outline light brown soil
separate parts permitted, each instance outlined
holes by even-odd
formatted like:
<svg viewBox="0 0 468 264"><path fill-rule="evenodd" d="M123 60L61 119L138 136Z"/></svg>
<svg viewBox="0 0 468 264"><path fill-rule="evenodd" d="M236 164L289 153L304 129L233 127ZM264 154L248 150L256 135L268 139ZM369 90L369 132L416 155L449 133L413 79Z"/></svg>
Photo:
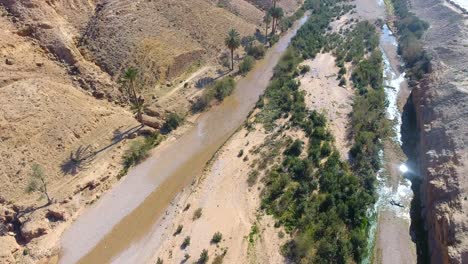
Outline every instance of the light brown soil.
<svg viewBox="0 0 468 264"><path fill-rule="evenodd" d="M154 255L154 263L158 257L170 263L183 261L185 253L191 256L190 261L196 260L203 249L208 249L211 261L217 255L222 254L224 248L227 248L227 253L224 259L225 263L282 263L282 257L278 251L279 246L286 240L278 238L278 233L281 229L273 228L273 220L259 211L259 183L249 187L247 183L248 174L251 170L252 163L259 157L250 151L264 142L267 135L258 125L256 130L249 132L244 128L238 131L222 148L215 157L202 177L189 188L183 191L175 203L167 210L168 213L157 228L164 231L158 240L159 246ZM215 232L222 232L223 240L217 245L210 244L210 240ZM253 236L255 242L250 242L248 237L253 225L257 225L259 229L259 234ZM190 245L185 249L179 248L187 235L192 239ZM197 208L202 208L202 215L199 219L193 220L193 213ZM182 232L175 236L173 234L179 224L183 226ZM238 154L242 149L244 154L240 158ZM191 205L188 210L184 211L186 205Z"/></svg>
<svg viewBox="0 0 468 264"><path fill-rule="evenodd" d="M57 253L57 243L61 234L82 212L84 208L98 200L100 196L117 182L117 175L121 168L122 156L131 138L136 137L140 129L130 110L119 106L113 101L119 101L120 95L116 79L95 65L95 61L116 59L108 54L98 58L82 47L81 36L99 24L92 21L97 11L95 1L82 0L74 1L65 0L44 2L35 0L30 2L5 0L0 2L0 106L0 208L0 263L16 262L31 263ZM151 58L148 54L156 56L158 62L171 61L174 82L157 91L146 90L147 102L153 104L161 115L159 121L169 111L186 112L192 98L203 90L195 84L205 77L215 78L219 76L217 61L218 52L224 49L223 39L228 28L234 26L245 36L254 32L263 15L258 8L243 0L231 1L232 9L218 7L211 0L167 5L167 1L159 1L161 17L173 22L158 26L167 34L158 35L158 39L144 37L138 45L150 48L145 61L152 64ZM26 214L18 219L24 224L16 231L9 217L29 208L37 208L45 203L38 193L26 195L24 191L31 173L31 165L39 163L44 169L50 195L56 203L51 207L43 207ZM200 48L201 44L211 52L204 54L207 63L179 55L191 53L191 46ZM128 16L138 16L134 5L127 5L123 2L108 9L114 12L129 12ZM157 47L163 47L172 40L171 50L161 54L151 46L157 42ZM88 157L78 167L71 159L81 152ZM51 208L64 216L63 220L56 221L47 216ZM186 22L194 18L193 13L183 12L175 16L185 6L198 13L195 24ZM171 23L182 23L188 27L184 30L171 30ZM177 38L177 33L195 39L184 42ZM19 236L32 233L26 244ZM124 59L125 69L131 62L125 55L118 59ZM298 4L286 1L291 4L288 13L297 8ZM109 43L114 37L105 40L105 48L113 47ZM151 22L157 23L153 12L150 17ZM188 117L188 127L196 117ZM125 41L118 43L125 49ZM24 248L28 251L28 255L23 255ZM133 24L123 24L128 29ZM123 38L131 39L129 33ZM175 133L186 131L182 128Z"/></svg>
<svg viewBox="0 0 468 264"><path fill-rule="evenodd" d="M329 53L320 53L312 60L308 60L302 63L309 66L312 70L299 78L301 84L300 88L306 92L305 101L308 108L325 114L329 123L328 127L335 138L335 145L339 151L343 159L348 159L348 154L352 143L349 140L348 132L349 120L349 115L352 110L352 98L355 92L349 87L340 87L336 78L338 71L339 71L335 64L335 57Z"/></svg>

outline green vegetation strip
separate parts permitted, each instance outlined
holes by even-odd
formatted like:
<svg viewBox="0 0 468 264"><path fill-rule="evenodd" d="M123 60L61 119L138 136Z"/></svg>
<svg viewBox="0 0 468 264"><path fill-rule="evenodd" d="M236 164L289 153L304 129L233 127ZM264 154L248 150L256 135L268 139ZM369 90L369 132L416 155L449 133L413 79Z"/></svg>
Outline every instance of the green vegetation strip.
<svg viewBox="0 0 468 264"><path fill-rule="evenodd" d="M416 15L409 11L408 1L404 0L392 0L394 10L398 18L394 25L398 28L399 43L398 52L402 57L404 59L407 76L412 83L422 78L424 74L430 72L430 62L431 58L427 52L423 48L421 39L424 33L429 27L428 23L418 18Z"/></svg>
<svg viewBox="0 0 468 264"><path fill-rule="evenodd" d="M302 155L304 144L298 140L290 142L282 154L282 162L269 169L264 179L265 187L262 193L262 207L267 213L272 214L292 237L282 248L282 254L295 263L347 263L360 262L367 254L367 237L369 225L367 218L367 211L375 202L375 176L380 164L378 152L381 148L379 138L385 136L387 129L385 121L385 97L382 85L382 61L378 46L378 36L374 26L366 22L360 23L345 36L326 34L329 23L335 18L351 10L350 6L331 0L324 1L307 0L304 8L314 10L309 19L298 32L290 47L275 69L274 76L264 95L256 105L261 110L256 117L256 122L263 123L267 130L273 130L277 119L288 118L288 125L302 129L308 138L306 156ZM322 50L335 52L338 58L336 63L353 62L352 80L358 92L354 104L354 112L352 118L352 131L356 142L352 150L352 167L340 160L340 156L333 145L333 136L326 130L326 118L317 112L307 110L304 100L304 93L299 90L300 83L295 79L303 69L298 66L305 59L313 58ZM339 41L332 46L328 45L332 37Z"/></svg>

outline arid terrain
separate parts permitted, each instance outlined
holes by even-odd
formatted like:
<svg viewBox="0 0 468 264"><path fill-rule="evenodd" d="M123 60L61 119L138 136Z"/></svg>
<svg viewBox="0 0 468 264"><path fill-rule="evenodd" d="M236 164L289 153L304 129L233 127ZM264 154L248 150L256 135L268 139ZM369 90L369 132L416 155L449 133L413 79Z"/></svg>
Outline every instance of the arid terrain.
<svg viewBox="0 0 468 264"><path fill-rule="evenodd" d="M468 61L468 23L466 11L460 10L449 3L438 0L424 1L414 0L412 6L417 15L431 24L424 39L424 45L432 54L432 72L413 92L412 98L415 106L420 134L419 156L423 183L421 192L423 197L424 209L432 263L468 263L468 221L467 217L468 203L468 140L468 76L467 71Z"/></svg>
<svg viewBox="0 0 468 264"><path fill-rule="evenodd" d="M229 28L236 28L243 37L263 29L262 20L265 9L272 5L269 1L212 1L206 0L194 1L30 1L2 0L0 4L0 124L0 202L0 263L18 262L31 263L56 252L58 240L62 232L88 205L93 203L118 180L117 175L122 167L122 156L129 142L138 135L153 132L153 128L141 127L130 110L123 103L119 80L123 71L129 67L137 67L145 84L144 95L149 107L148 114L157 126L161 124L167 111L187 112L190 100L200 92L199 88L220 75L224 68L220 63L220 56L225 52L224 37ZM33 164L39 164L44 170L50 195L56 204L44 208L45 201L36 193L26 195L25 190L31 176ZM280 4L288 15L297 9L299 2L283 0ZM183 128L175 134L184 132Z"/></svg>
<svg viewBox="0 0 468 264"><path fill-rule="evenodd" d="M221 77L235 75L228 69L230 56L225 44L226 34L232 27L239 32L242 42L234 57L237 64L245 57L245 37L254 36L256 44L263 40L265 11L273 5L270 0L0 0L0 263L87 263L104 262L193 263L206 248L210 263L289 263L281 249L284 244L295 236L262 208L267 174L274 165L282 164L281 153L296 139L306 147L298 156L305 159L312 144L304 131L290 125L291 116L283 115L271 124L272 130L256 119L262 110L255 104L275 72L274 67L285 51L293 32L282 32L279 43L271 48L263 60L258 61L249 76L233 76L243 94L238 91L222 103L212 104L214 111L193 114L190 109L210 85ZM427 233L431 263L468 263L468 70L468 13L460 5L444 0L409 0L411 11L431 25L423 37L423 48L431 54L431 71L416 85L404 82L397 93L396 105L401 113L407 109L406 99L415 106L418 137L417 155L421 181L422 216ZM313 58L305 60L298 66L310 69L293 77L304 96L305 109L323 113L336 150L343 162L352 164L350 151L355 142L350 132L354 98L358 93L352 82L353 62L345 62L345 84L340 85L336 53L320 50ZM371 259L374 263L416 263L416 238L409 217L409 200L396 205L386 200L377 215ZM345 34L363 19L377 24L386 19L393 20L385 10L386 1L356 0L345 2L354 6L353 10L333 19L325 32ZM149 158L121 179L125 155L134 143L158 132L172 112L184 117L184 125L161 137L162 142L149 154ZM383 143L384 177L391 194L399 193L404 179L399 167L408 158L398 144L389 139ZM125 98L121 79L129 67L137 70L144 108L141 125ZM38 192L26 193L36 163L43 169L51 204ZM404 71L396 46L380 46L394 71L400 74ZM302 4L303 0L277 0L286 16L292 15ZM89 219L101 209L109 214L100 219ZM119 200L124 202L106 211L101 208ZM400 205L409 218L397 214ZM223 235L217 242L213 235L218 232ZM77 246L73 253L62 251Z"/></svg>

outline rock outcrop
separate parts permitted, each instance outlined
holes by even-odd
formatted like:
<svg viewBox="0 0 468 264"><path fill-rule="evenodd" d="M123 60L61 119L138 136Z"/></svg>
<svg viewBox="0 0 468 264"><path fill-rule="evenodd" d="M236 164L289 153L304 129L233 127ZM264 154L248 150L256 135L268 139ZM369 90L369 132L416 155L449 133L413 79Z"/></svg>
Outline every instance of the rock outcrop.
<svg viewBox="0 0 468 264"><path fill-rule="evenodd" d="M416 0L413 4L413 8L417 15L431 25L425 37L425 48L429 50L433 57L432 64L433 71L412 91L412 98L415 105L420 135L420 167L423 181L422 192L424 208L423 213L426 220L426 228L428 232L431 263L468 263L468 70L468 31L466 27L467 17L442 0L432 0L428 1Z"/></svg>

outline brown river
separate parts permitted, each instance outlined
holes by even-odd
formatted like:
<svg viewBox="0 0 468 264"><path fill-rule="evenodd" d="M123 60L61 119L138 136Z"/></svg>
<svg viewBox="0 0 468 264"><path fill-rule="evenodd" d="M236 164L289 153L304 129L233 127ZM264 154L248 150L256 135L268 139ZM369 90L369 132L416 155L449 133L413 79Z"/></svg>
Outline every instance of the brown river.
<svg viewBox="0 0 468 264"><path fill-rule="evenodd" d="M194 127L175 141L169 145L155 150L154 154L143 163L130 170L127 176L107 193L95 204L84 212L62 236L60 258L59 263L145 263L155 250L157 243L148 243L158 235L155 231L155 227L168 206L182 189L190 184L202 171L213 155L242 124L254 106L259 97L265 90L273 73L273 69L288 46L291 39L296 33L298 28L305 23L307 17L303 17L293 28L280 38L279 42L268 50L264 59L258 62L252 71L238 82L234 93L221 103L199 117Z"/></svg>

